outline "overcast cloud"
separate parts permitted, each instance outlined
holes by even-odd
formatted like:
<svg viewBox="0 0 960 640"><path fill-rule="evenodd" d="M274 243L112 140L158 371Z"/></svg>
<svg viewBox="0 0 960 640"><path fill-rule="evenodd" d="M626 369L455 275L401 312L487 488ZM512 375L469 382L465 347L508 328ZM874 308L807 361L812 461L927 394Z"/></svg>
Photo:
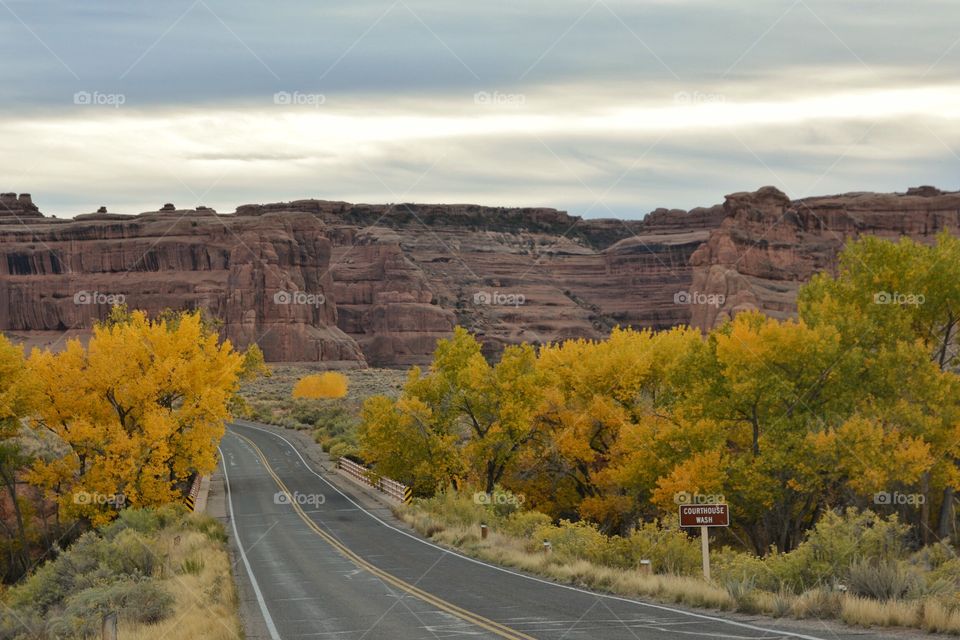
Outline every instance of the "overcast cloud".
<svg viewBox="0 0 960 640"><path fill-rule="evenodd" d="M130 1L0 0L0 191L30 192L44 211L66 217L107 205L111 211L140 212L171 201L182 207L204 204L228 212L238 204L312 197L370 202L420 201L553 206L591 217L640 217L657 206L688 207L717 203L727 193L773 183L793 197L856 190L900 191L924 183L956 190L960 148L960 5L946 1L655 1L447 2L407 0L340 3L201 0Z"/></svg>

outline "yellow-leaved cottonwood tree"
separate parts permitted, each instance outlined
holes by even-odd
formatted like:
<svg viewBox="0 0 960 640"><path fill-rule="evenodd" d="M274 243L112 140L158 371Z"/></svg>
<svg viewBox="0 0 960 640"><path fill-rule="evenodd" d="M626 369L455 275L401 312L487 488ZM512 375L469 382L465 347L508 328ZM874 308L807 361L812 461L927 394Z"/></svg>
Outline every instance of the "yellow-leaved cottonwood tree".
<svg viewBox="0 0 960 640"><path fill-rule="evenodd" d="M23 421L32 411L35 400L35 388L27 374L22 349L9 341L4 335L0 334L0 481L7 496L13 514L12 521L13 530L8 530L9 541L0 538L0 548L7 547L4 554L9 558L8 566L18 562L20 572L27 572L30 566L30 541L28 537L28 508L18 490L20 483L19 472L30 460L18 441Z"/></svg>
<svg viewBox="0 0 960 640"><path fill-rule="evenodd" d="M378 469L430 495L459 473L474 487L489 490L496 484L527 496L526 504L551 516L592 521L606 534L627 534L640 521L676 522L676 501L686 494L724 496L732 512L731 542L746 540L756 553L792 550L828 509L845 505L899 514L923 541L955 534L954 498L960 477L960 241L943 233L934 246L866 238L847 245L835 274L821 274L800 289L798 319L778 320L756 312L742 312L705 335L685 327L658 332L617 329L604 341L572 340L535 349L527 345L508 347L495 365L481 357L479 343L463 329L438 345L429 371L413 370L399 400L376 396L366 403L360 432L361 454ZM911 501L884 504L883 493L904 493Z"/></svg>
<svg viewBox="0 0 960 640"><path fill-rule="evenodd" d="M383 397L375 397L365 404L359 438L362 453L368 460L375 461L378 472L413 486L417 492L429 494L464 474L479 488L491 493L518 458L521 448L534 436L532 418L539 399L539 380L534 349L528 345L507 347L497 365L491 367L482 356L479 342L463 328L458 327L451 338L438 341L434 362L427 373L415 367L409 375L402 398L395 402Z"/></svg>
<svg viewBox="0 0 960 640"><path fill-rule="evenodd" d="M297 381L292 391L292 398L315 399L330 399L341 398L347 395L349 381L343 373L329 371L324 373L307 375Z"/></svg>
<svg viewBox="0 0 960 640"><path fill-rule="evenodd" d="M181 485L195 473L206 474L215 469L217 447L230 414L229 406L243 375L256 373L262 366L262 354L255 347L242 355L204 324L199 312L168 314L152 321L141 311L128 312L118 306L108 321L95 326L87 347L72 339L61 353L33 350L26 365L39 386L36 428L51 430L70 447L71 454L53 461L37 461L29 473L30 480L58 501L62 516L86 518L95 525L110 519L122 505L153 506L177 500Z"/></svg>

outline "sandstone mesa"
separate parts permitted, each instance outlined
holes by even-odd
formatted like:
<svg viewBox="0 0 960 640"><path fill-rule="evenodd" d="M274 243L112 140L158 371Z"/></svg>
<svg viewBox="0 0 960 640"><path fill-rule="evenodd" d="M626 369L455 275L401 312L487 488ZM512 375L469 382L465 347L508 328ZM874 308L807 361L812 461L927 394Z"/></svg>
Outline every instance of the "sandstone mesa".
<svg viewBox="0 0 960 640"><path fill-rule="evenodd" d="M154 313L166 308L201 308L220 321L222 334L241 347L258 342L269 361L325 362L394 367L427 362L437 340L460 324L479 334L489 354L520 341L542 343L565 338L599 338L618 325L659 329L687 323L705 330L744 309L758 309L777 318L794 315L797 288L815 272L835 268L837 252L850 239L865 234L930 242L942 230L960 235L960 193L922 187L892 194L856 193L791 200L772 186L730 195L719 205L689 211L658 209L642 220L584 219L554 209L414 204L370 205L312 199L261 205L243 205L230 215L204 207L182 210L168 202L157 211L128 216L100 210L65 220L44 216L28 194L0 193L0 330L24 344L61 347L67 337L86 337L93 322L108 315L111 302L119 300Z"/></svg>

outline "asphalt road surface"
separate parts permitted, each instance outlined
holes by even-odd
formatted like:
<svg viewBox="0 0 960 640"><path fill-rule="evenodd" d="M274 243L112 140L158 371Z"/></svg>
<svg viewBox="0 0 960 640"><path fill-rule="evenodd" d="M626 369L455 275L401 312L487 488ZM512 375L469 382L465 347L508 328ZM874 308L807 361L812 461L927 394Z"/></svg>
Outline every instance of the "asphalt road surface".
<svg viewBox="0 0 960 640"><path fill-rule="evenodd" d="M357 498L327 482L284 436L249 423L231 424L221 446L229 530L241 560L235 571L263 619L266 638L290 640L312 638L342 640L439 640L453 638L681 640L701 638L798 638L831 640L839 638L876 638L888 636L865 630L838 631L809 625L791 627L790 623L687 611L680 608L603 595L541 580L460 556L396 527L387 517L369 512Z"/></svg>

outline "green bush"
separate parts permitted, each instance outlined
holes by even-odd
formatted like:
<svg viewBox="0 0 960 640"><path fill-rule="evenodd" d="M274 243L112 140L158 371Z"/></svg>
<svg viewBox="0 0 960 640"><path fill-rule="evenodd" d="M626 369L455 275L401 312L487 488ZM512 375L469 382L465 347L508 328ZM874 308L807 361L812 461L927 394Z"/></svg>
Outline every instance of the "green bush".
<svg viewBox="0 0 960 640"><path fill-rule="evenodd" d="M918 595L922 588L921 580L917 573L900 561L888 559L880 560L863 560L855 563L849 567L848 585L849 591L854 594L883 601L894 599L901 599L909 594Z"/></svg>
<svg viewBox="0 0 960 640"><path fill-rule="evenodd" d="M450 491L437 493L434 497L419 500L417 504L449 525L457 525L469 527L478 525L482 522L493 524L495 515L473 499L471 495Z"/></svg>
<svg viewBox="0 0 960 640"><path fill-rule="evenodd" d="M514 536L522 538L530 538L538 528L547 526L551 524L551 518L545 514L535 511L517 511L509 516L501 525L502 529L508 534Z"/></svg>
<svg viewBox="0 0 960 640"><path fill-rule="evenodd" d="M551 543L552 551L559 557L566 560L575 560L580 559L597 561L607 555L608 538L593 524L582 521L574 522L562 519L559 525L549 525L538 527L534 533L534 540L538 542L545 541Z"/></svg>
<svg viewBox="0 0 960 640"><path fill-rule="evenodd" d="M109 568L114 574L124 576L152 576L159 563L160 551L156 549L153 542L136 531L127 529L118 534L109 546L105 545L103 549L104 553L103 564Z"/></svg>
<svg viewBox="0 0 960 640"><path fill-rule="evenodd" d="M44 564L27 580L9 592L9 601L15 609L34 609L42 614L63 601L74 589L75 585L83 576L97 572L103 554L101 550L102 541L93 531L84 534L66 551L57 558Z"/></svg>
<svg viewBox="0 0 960 640"><path fill-rule="evenodd" d="M222 523L212 517L205 514L197 513L191 515L184 520L184 524L190 529L200 532L213 542L222 543L226 543L228 539L226 531Z"/></svg>
<svg viewBox="0 0 960 640"><path fill-rule="evenodd" d="M929 545L919 550L911 556L910 562L923 568L929 570L934 570L939 568L949 562L958 559L957 554L953 547L948 541L944 540Z"/></svg>
<svg viewBox="0 0 960 640"><path fill-rule="evenodd" d="M960 558L954 558L944 562L931 571L929 577L933 580L950 582L955 588L960 589Z"/></svg>
<svg viewBox="0 0 960 640"><path fill-rule="evenodd" d="M179 568L179 572L183 574L196 575L201 574L205 566L205 563L202 557L198 556L194 556L185 559Z"/></svg>
<svg viewBox="0 0 960 640"><path fill-rule="evenodd" d="M171 613L175 599L153 580L126 580L109 585L89 588L70 597L62 614L50 618L47 623L47 633L55 637L76 638L87 638L99 633L104 615L111 612L118 612L122 618L130 621L149 624L161 621Z"/></svg>
<svg viewBox="0 0 960 640"><path fill-rule="evenodd" d="M331 459L337 459L357 453L357 447L345 441L335 439L330 441L331 443L327 450Z"/></svg>
<svg viewBox="0 0 960 640"><path fill-rule="evenodd" d="M627 559L625 568L638 566L641 559L650 559L653 572L680 575L698 575L702 569L702 560L699 541L691 538L680 529L664 527L658 522L649 522L641 525L619 544L624 550L614 556L626 555Z"/></svg>
<svg viewBox="0 0 960 640"><path fill-rule="evenodd" d="M0 616L0 640L44 640L44 618L38 613L33 611L17 611L16 616L5 614Z"/></svg>
<svg viewBox="0 0 960 640"><path fill-rule="evenodd" d="M45 563L32 576L6 593L6 603L14 616L1 616L0 640L54 637L71 638L87 637L98 630L102 614L108 610L118 610L140 622L151 622L164 618L174 601L151 577L163 564L163 556L154 541L157 532L171 525L182 526L188 521L193 523L195 518L185 519L183 507L173 506L147 510L124 510L114 522L96 531L86 532L56 558ZM6 618L15 617L25 621L45 621L36 627L36 633L26 631L23 625L8 626ZM221 526L200 521L196 526L222 532Z"/></svg>
<svg viewBox="0 0 960 640"><path fill-rule="evenodd" d="M786 588L798 593L815 586L830 585L847 580L850 567L861 560L869 560L878 562L903 559L908 551L909 526L900 523L895 515L885 519L869 510L859 512L855 509L849 509L842 513L827 511L814 528L808 532L807 537L793 551L783 554L773 553L764 560L764 566L770 570L770 574L758 576L758 583L772 590Z"/></svg>

